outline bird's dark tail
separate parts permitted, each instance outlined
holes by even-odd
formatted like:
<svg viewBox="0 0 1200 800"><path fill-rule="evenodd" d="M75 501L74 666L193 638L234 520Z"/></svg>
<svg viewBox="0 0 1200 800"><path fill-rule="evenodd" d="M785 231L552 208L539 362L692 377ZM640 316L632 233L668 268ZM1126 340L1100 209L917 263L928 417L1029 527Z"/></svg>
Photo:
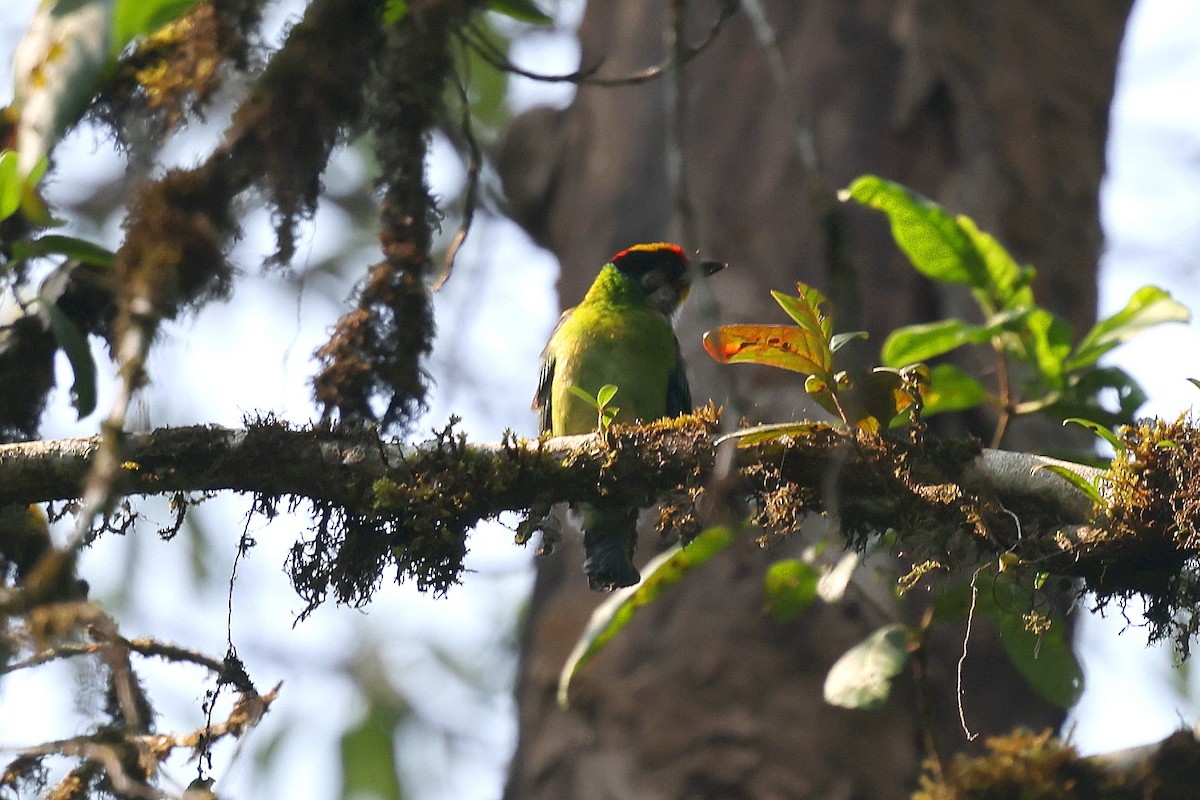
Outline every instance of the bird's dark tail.
<svg viewBox="0 0 1200 800"><path fill-rule="evenodd" d="M603 509L590 504L580 506L583 518L585 560L583 566L591 589L597 591L608 591L637 584L641 577L632 560L636 545L638 508L621 508Z"/></svg>

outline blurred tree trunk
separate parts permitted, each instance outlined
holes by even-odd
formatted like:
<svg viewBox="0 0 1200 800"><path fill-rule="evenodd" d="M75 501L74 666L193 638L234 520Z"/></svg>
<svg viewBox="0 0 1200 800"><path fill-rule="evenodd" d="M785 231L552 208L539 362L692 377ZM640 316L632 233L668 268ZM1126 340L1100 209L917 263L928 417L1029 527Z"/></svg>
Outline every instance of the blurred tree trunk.
<svg viewBox="0 0 1200 800"><path fill-rule="evenodd" d="M731 18L713 45L686 67L686 166L701 252L734 265L715 279L722 322L784 321L767 293L802 280L831 291L837 330L867 329L876 349L885 332L902 324L971 313L969 296L935 288L902 261L880 216L841 206L829 217L828 193L867 171L906 183L997 235L1021 261L1037 265L1039 298L1080 328L1093 319L1099 236L1097 201L1118 47L1131 2L896 0L765 2L792 85L777 85L743 11ZM820 699L825 672L840 654L880 624L916 613L895 608L884 580L863 569L844 602L811 610L785 626L763 615L762 573L785 549L765 552L748 542L707 566L648 609L577 678L569 712L554 705L556 674L600 597L587 592L576 542L539 561L519 683L520 737L506 795L511 800L538 798L907 798L924 754L923 724L947 753L968 747L958 721L955 672L962 645L962 626L941 625L931 648L929 670L936 692L924 721L918 716L911 679L902 681L884 711L869 713L834 709ZM662 80L624 88L583 87L566 111L535 110L514 121L499 163L515 216L564 266L559 290L565 306L578 301L605 257L634 242L667 239L677 222L664 167L666 118ZM1059 724L1061 712L1042 703L1012 670L991 633L976 627L964 669L964 714L972 730L993 735L1020 723L1035 729ZM668 3L590 2L581 30L585 66L603 58L603 75L631 73L661 58ZM699 349L701 322L693 307L680 322L696 398L727 400L715 387L733 385L750 421L781 421L803 413L796 376L751 367L718 369ZM794 147L796 124L780 97L787 90L806 114L820 159L821 174L806 172ZM692 2L691 38L697 39L715 14L715 6ZM638 556L648 559L658 544L645 535Z"/></svg>

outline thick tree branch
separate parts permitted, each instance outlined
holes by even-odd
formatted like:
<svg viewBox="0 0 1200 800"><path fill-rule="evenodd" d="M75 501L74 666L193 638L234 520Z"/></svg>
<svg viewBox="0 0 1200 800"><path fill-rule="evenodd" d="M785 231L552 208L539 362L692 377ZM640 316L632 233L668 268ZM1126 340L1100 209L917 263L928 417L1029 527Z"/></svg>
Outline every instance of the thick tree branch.
<svg viewBox="0 0 1200 800"><path fill-rule="evenodd" d="M236 430L213 427L175 428L128 436L119 489L125 494L236 491L256 494L256 510L270 514L283 497L312 503L313 536L295 544L289 565L296 588L313 608L332 590L340 602L366 603L389 563L423 587L442 592L459 579L469 529L504 512L530 512L519 533L526 536L555 502L609 502L646 506L663 500L669 532L686 538L707 522L707 489L716 461L714 409L644 426L614 426L604 434L529 441L508 435L497 443L469 443L449 426L427 442L408 446L380 439L374 430L298 429L267 420ZM1189 463L1199 438L1190 427L1151 427L1111 473L1022 453L980 449L970 442L891 439L814 424L803 433L736 450L736 479L728 496L747 501L747 514L762 530L762 541L794 532L810 513L831 513L849 546L862 548L881 531L891 531L914 568L910 584L932 574L963 574L987 563L1080 579L1101 603L1144 594L1153 637L1190 631L1194 623L1176 621L1174 612L1195 600L1200 504L1190 499ZM93 438L0 445L0 505L74 498L102 440ZM1105 491L1105 501L1097 507L1071 483L1043 467L1063 466Z"/></svg>
<svg viewBox="0 0 1200 800"><path fill-rule="evenodd" d="M671 424L614 428L612 436L580 435L538 440L509 438L484 444L434 439L418 444L397 444L359 433L341 433L325 429L295 429L273 423L254 424L241 429L206 426L171 428L128 435L122 487L129 495L155 495L179 492L229 491L298 496L356 507L370 498L369 487L380 478L396 479L398 470L416 472L422 461L451 448L489 468L498 480L489 488L492 501L480 509L485 516L526 509L542 501L563 502L602 500L614 493L612 472L637 474L637 494L652 497L672 490L687 476L705 477L715 455L712 443L696 438L697 426ZM1096 468L1025 453L982 449L962 477L974 491L993 490L999 499L1015 506L1033 499L1056 511L1061 525L1081 525L1089 522L1091 502L1062 477L1039 469L1048 464L1060 464L1093 481L1104 473ZM0 504L75 499L93 455L103 446L99 436L0 445ZM799 477L824 471L835 441L796 439L738 452L742 470L773 465L782 457L798 460L787 473ZM523 465L519 472L505 470L513 461Z"/></svg>

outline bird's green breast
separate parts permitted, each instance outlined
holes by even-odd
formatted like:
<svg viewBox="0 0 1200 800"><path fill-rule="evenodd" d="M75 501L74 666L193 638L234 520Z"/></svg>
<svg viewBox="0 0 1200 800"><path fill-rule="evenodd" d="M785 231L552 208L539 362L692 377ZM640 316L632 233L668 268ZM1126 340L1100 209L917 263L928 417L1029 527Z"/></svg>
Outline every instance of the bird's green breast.
<svg viewBox="0 0 1200 800"><path fill-rule="evenodd" d="M550 342L555 364L551 395L552 435L586 433L596 430L597 412L567 388L575 385L594 397L603 385L612 384L619 388L610 405L620 408L615 420L626 423L658 419L666 413L668 383L676 367L678 352L670 322L658 312L642 304L627 304L591 293L564 322Z"/></svg>

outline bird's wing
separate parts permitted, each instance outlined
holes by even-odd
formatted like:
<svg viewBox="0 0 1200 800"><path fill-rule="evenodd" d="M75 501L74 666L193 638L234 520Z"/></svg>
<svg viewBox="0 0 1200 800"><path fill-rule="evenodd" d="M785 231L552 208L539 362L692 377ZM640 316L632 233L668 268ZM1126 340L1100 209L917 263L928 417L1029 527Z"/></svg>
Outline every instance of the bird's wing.
<svg viewBox="0 0 1200 800"><path fill-rule="evenodd" d="M666 416L672 417L685 413L691 413L694 409L684 363L677 338L674 340L675 346L675 368L668 379L666 407Z"/></svg>
<svg viewBox="0 0 1200 800"><path fill-rule="evenodd" d="M554 337L574 309L567 309L561 316L541 354L541 365L537 388L531 406L532 410L538 411L539 433L550 433L552 428L552 410L551 405L553 380L555 369L555 358L551 348Z"/></svg>

